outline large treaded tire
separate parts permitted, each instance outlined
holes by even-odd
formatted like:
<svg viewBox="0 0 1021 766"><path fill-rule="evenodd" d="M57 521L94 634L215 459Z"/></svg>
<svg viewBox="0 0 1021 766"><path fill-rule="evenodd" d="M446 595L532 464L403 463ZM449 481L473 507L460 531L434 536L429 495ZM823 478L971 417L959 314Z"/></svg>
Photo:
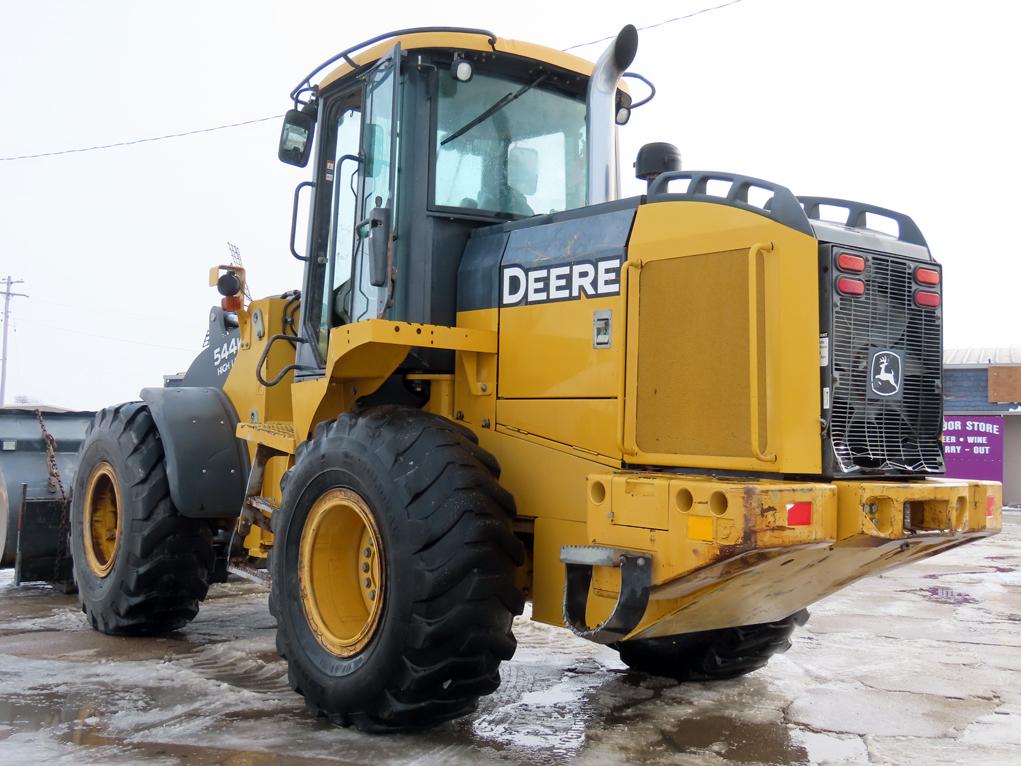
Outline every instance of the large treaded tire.
<svg viewBox="0 0 1021 766"><path fill-rule="evenodd" d="M271 608L278 620L277 649L287 661L290 684L312 712L337 724L372 732L426 728L474 711L478 698L496 690L500 683L499 664L511 658L517 646L511 630L513 617L522 611L524 598L514 583L515 568L522 563L525 550L513 532L514 498L498 484L499 468L494 458L478 446L474 433L448 420L416 409L389 405L341 415L336 421L320 424L311 439L299 446L294 467L284 477L282 507L273 514L274 544L270 558L272 578ZM337 487L353 491L362 497L378 523L383 550L384 597L381 617L365 648L345 658L329 651L313 635L302 601L298 572L298 554L303 526L316 499Z"/></svg>
<svg viewBox="0 0 1021 766"><path fill-rule="evenodd" d="M621 660L633 670L683 681L711 681L732 679L764 667L772 656L786 651L791 647L790 638L796 627L804 624L808 618L808 611L804 609L780 621L658 638L628 641L617 644Z"/></svg>
<svg viewBox="0 0 1021 766"><path fill-rule="evenodd" d="M163 446L147 405L139 401L102 409L96 414L81 448L79 464L73 483L71 513L71 546L81 606L93 627L106 634L157 634L180 629L196 616L200 603L206 596L213 565L212 531L206 522L181 516L170 499ZM101 577L90 567L84 552L83 506L90 475L104 461L113 469L120 497L121 531L109 573Z"/></svg>

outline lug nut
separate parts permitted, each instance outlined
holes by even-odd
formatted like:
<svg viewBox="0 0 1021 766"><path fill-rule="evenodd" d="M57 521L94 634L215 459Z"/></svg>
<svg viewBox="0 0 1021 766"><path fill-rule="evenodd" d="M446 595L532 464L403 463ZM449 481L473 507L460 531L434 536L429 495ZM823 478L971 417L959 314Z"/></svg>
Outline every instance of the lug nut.
<svg viewBox="0 0 1021 766"><path fill-rule="evenodd" d="M376 590L371 590L368 595L369 599L374 601L376 597Z"/></svg>
<svg viewBox="0 0 1021 766"><path fill-rule="evenodd" d="M370 588L372 584L372 582L370 578L365 578L364 583L364 587L366 588Z"/></svg>
<svg viewBox="0 0 1021 766"><path fill-rule="evenodd" d="M371 548L367 547L363 550L363 554L366 558L371 556Z"/></svg>
<svg viewBox="0 0 1021 766"><path fill-rule="evenodd" d="M363 562L362 567L362 572L366 573L370 571L370 566L368 562Z"/></svg>

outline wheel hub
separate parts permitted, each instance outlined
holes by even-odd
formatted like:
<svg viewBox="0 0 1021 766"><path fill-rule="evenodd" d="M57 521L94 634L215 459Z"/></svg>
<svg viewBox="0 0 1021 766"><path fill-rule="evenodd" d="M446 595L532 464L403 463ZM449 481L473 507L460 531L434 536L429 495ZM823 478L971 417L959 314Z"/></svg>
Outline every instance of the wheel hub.
<svg viewBox="0 0 1021 766"><path fill-rule="evenodd" d="M350 657L363 650L375 634L383 608L384 588L381 539L374 515L360 495L349 489L335 488L320 496L310 511L301 534L298 565L301 599L308 623L320 644L328 651L340 657Z"/></svg>
<svg viewBox="0 0 1021 766"><path fill-rule="evenodd" d="M106 577L112 569L116 556L122 529L121 506L117 481L112 466L106 462L100 462L93 470L88 480L83 507L83 537L85 557L90 568L95 575L101 578Z"/></svg>

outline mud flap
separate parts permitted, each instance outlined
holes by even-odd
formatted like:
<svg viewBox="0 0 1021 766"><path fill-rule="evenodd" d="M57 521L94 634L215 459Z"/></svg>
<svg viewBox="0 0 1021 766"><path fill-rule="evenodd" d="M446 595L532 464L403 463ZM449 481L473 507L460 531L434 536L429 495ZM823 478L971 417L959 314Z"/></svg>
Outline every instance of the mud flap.
<svg viewBox="0 0 1021 766"><path fill-rule="evenodd" d="M620 640L633 631L644 615L649 599L652 564L651 554L621 550L599 546L562 546L561 561L566 565L566 576L564 600L564 621L576 635L601 644L610 644ZM594 566L611 566L621 568L621 589L617 602L607 619L595 627L588 627L586 620L586 610L590 585Z"/></svg>

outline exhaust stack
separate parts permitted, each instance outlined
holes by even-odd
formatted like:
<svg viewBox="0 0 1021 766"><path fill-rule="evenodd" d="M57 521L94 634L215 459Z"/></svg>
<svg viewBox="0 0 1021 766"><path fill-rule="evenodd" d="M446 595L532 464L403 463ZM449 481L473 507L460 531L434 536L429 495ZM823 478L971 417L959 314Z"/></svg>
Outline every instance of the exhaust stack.
<svg viewBox="0 0 1021 766"><path fill-rule="evenodd" d="M638 37L636 27L627 24L618 34L613 42L598 59L588 84L586 120L588 161L587 204L595 204L618 199L620 194L619 167L616 134L616 95L618 82L637 54Z"/></svg>

